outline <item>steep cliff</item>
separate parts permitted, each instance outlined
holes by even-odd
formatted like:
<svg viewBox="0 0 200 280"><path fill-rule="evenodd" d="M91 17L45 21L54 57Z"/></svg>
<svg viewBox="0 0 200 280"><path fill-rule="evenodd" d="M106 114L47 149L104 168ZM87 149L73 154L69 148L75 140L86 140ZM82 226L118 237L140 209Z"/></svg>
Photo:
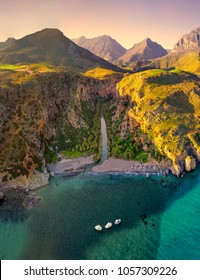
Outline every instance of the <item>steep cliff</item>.
<svg viewBox="0 0 200 280"><path fill-rule="evenodd" d="M130 96L132 100L132 106L128 112L130 117L138 123L142 131L160 154L166 158L170 159L172 163L171 169L173 173L179 176L184 170L189 171L195 168L196 161L199 161L200 136L199 131L200 127L199 123L200 113L200 82L198 77L179 71L153 70L127 76L118 84L117 88L121 96Z"/></svg>
<svg viewBox="0 0 200 280"><path fill-rule="evenodd" d="M189 33L181 37L177 43L176 43L174 47L173 52L184 52L194 50L199 50L200 48L200 27L193 30Z"/></svg>

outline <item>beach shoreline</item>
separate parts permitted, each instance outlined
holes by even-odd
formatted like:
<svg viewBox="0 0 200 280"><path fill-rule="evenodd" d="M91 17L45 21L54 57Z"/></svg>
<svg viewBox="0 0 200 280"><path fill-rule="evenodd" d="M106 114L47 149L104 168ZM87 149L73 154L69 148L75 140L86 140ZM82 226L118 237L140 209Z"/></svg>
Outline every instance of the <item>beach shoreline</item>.
<svg viewBox="0 0 200 280"><path fill-rule="evenodd" d="M152 174L168 175L170 171L169 167L166 164L154 162L142 163L132 160L126 160L114 158L108 158L100 165L94 166L92 169L93 172L98 173L110 173L115 174L119 173L132 174L139 174L143 175Z"/></svg>
<svg viewBox="0 0 200 280"><path fill-rule="evenodd" d="M140 163L139 161L129 160L125 160L117 158L111 158L106 159L102 164L98 164L92 167L90 173L103 174L109 173L110 174L131 174L146 175L151 174L168 175L170 172L169 166L165 163L157 163L156 161L152 161L147 163ZM85 168L90 164L94 164L93 155L88 157L82 157L71 159L63 159L54 164L48 165L50 171L50 175L58 175L63 174L71 176L84 172Z"/></svg>
<svg viewBox="0 0 200 280"><path fill-rule="evenodd" d="M63 158L59 161L53 164L50 164L47 166L50 172L50 176L52 176L62 174L75 175L80 173L84 171L86 167L87 166L94 163L94 158L93 160L94 155L89 156L81 157L71 159L67 159Z"/></svg>

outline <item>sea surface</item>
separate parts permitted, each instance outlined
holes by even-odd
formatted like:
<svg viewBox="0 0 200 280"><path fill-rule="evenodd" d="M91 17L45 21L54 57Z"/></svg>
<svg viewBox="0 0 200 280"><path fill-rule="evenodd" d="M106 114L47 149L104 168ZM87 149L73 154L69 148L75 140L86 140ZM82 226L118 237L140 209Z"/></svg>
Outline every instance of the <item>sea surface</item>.
<svg viewBox="0 0 200 280"><path fill-rule="evenodd" d="M12 205L5 207L0 206L0 259L125 259L200 259L200 168L181 179L172 176L164 177L152 175L148 178L144 176L122 175L98 175L87 173L68 178L63 176L54 177L50 182L49 186L36 191L43 198L35 209L25 210L17 200L13 199ZM104 225L109 221L113 222L118 218L122 218L122 223L102 232L95 231L94 226L98 224Z"/></svg>

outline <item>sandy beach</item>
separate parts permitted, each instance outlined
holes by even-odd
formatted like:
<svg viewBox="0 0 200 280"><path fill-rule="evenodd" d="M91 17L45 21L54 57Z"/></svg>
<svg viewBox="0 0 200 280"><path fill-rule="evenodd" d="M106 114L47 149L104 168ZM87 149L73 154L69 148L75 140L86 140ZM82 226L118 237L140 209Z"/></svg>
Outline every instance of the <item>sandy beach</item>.
<svg viewBox="0 0 200 280"><path fill-rule="evenodd" d="M67 174L73 174L83 172L85 168L88 164L94 163L93 156L89 156L85 157L81 157L72 159L63 159L54 164L47 165L51 173L58 174L64 173Z"/></svg>
<svg viewBox="0 0 200 280"><path fill-rule="evenodd" d="M156 162L142 163L132 160L127 160L112 158L107 158L102 164L98 164L92 168L92 171L96 173L129 173L150 174L154 173L158 174L162 174L164 175L169 173L169 167ZM71 175L83 172L88 164L94 163L93 156L86 157L82 157L71 159L63 159L54 164L50 164L48 167L51 173L55 175L58 174L66 174Z"/></svg>
<svg viewBox="0 0 200 280"><path fill-rule="evenodd" d="M151 173L168 174L169 170L169 168L162 166L159 164L153 162L149 163L141 163L137 161L129 160L118 159L112 158L108 158L108 159L104 161L101 165L98 165L92 168L93 172L99 173L112 172L121 172L140 173Z"/></svg>

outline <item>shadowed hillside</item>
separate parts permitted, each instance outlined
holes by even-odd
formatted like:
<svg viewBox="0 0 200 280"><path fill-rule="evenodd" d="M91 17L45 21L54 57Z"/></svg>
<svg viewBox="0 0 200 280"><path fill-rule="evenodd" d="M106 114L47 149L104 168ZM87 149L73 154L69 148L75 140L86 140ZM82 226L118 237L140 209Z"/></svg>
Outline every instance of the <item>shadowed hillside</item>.
<svg viewBox="0 0 200 280"><path fill-rule="evenodd" d="M0 64L14 64L21 63L25 64L42 63L46 63L55 65L60 66L67 66L71 70L81 72L97 67L101 67L118 71L123 71L123 70L98 57L87 50L80 47L75 44L70 40L64 36L62 32L56 29L45 29L35 33L22 38L18 40L13 41L13 43L7 47L0 50Z"/></svg>

